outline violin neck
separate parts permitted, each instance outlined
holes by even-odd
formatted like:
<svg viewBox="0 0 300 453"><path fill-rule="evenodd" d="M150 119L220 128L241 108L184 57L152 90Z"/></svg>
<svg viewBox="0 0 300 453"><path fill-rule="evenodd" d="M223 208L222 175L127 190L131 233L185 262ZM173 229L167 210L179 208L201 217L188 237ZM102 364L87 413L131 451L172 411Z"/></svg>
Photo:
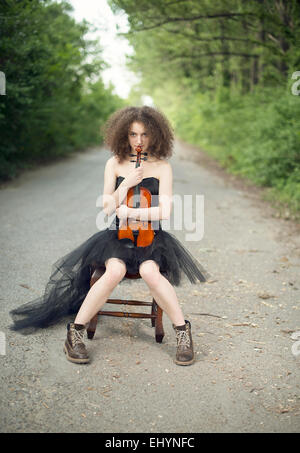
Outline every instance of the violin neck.
<svg viewBox="0 0 300 453"><path fill-rule="evenodd" d="M139 208L140 206L140 190L141 182L134 187L134 208ZM138 168L140 165L140 158L138 157L137 159L135 168Z"/></svg>
<svg viewBox="0 0 300 453"><path fill-rule="evenodd" d="M139 208L140 206L140 194L141 182L134 187L134 200L133 204L135 208ZM137 151L137 157L136 161L130 161L132 162L136 162L135 168L139 167L140 165L141 159L146 160L147 160L147 152L143 152L140 150L141 151ZM141 157L142 153L145 157ZM133 156L135 155L131 154L129 155Z"/></svg>

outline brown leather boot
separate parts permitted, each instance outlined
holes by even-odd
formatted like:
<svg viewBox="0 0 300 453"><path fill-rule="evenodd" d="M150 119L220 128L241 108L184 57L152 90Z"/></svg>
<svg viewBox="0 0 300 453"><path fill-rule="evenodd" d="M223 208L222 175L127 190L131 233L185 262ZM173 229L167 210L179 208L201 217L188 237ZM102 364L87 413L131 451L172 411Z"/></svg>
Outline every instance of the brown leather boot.
<svg viewBox="0 0 300 453"><path fill-rule="evenodd" d="M67 328L67 338L65 342L64 348L64 352L65 352L68 360L75 363L88 363L90 360L85 346L83 342L83 338L85 330L85 326L80 324L68 323Z"/></svg>
<svg viewBox="0 0 300 453"><path fill-rule="evenodd" d="M185 320L185 325L181 326L177 326L177 327L173 325L176 334L177 342L177 349L175 363L179 365L190 365L194 362L195 358L194 359L193 343L191 333L191 325L189 321Z"/></svg>

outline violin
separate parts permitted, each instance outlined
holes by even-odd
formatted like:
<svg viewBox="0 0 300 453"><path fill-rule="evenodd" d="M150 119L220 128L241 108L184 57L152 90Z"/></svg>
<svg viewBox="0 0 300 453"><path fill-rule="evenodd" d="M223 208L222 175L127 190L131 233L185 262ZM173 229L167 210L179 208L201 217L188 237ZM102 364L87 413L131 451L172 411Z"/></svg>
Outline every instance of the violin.
<svg viewBox="0 0 300 453"><path fill-rule="evenodd" d="M131 248L135 246L140 247L148 247L152 242L155 234L150 221L144 221L128 218L125 224L119 227L118 234L118 239L124 243L126 247ZM129 208L147 208L151 207L151 201L152 195L150 191L139 183L135 186L130 188L127 193L126 204ZM136 149L137 153L137 159L130 162L136 162L135 168L139 167L141 160L147 160L147 153L142 152L142 147L138 146ZM130 154L130 156L134 156L134 154ZM145 157L141 157L142 153Z"/></svg>

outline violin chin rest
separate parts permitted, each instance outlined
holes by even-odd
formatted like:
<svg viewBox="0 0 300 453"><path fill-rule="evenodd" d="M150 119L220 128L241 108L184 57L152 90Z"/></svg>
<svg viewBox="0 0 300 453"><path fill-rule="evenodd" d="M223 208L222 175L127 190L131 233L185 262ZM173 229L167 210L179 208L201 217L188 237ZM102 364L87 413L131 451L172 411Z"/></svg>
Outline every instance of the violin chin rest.
<svg viewBox="0 0 300 453"><path fill-rule="evenodd" d="M134 248L134 243L128 238L122 238L124 239L119 239L119 241L123 243L126 248Z"/></svg>

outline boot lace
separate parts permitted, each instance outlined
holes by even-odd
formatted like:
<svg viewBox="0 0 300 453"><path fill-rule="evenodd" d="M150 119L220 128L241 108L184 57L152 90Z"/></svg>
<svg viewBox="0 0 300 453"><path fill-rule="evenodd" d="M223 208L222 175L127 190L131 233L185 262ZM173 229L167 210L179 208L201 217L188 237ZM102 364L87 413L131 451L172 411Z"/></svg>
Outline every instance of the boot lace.
<svg viewBox="0 0 300 453"><path fill-rule="evenodd" d="M77 346L75 345L83 343L83 338L84 332L85 331L81 330L80 331L75 329L72 332L72 340L73 346Z"/></svg>
<svg viewBox="0 0 300 453"><path fill-rule="evenodd" d="M175 333L177 333L177 338L178 346L185 346L190 347L190 338L188 332L185 330L179 330Z"/></svg>

